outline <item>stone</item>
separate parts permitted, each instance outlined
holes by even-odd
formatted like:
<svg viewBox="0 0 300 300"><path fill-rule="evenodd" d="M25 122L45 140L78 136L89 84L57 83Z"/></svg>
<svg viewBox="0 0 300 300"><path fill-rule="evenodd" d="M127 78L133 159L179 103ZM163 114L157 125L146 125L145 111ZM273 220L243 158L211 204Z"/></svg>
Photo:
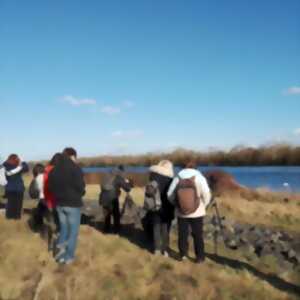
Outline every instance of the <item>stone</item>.
<svg viewBox="0 0 300 300"><path fill-rule="evenodd" d="M259 254L260 257L265 257L263 256L271 255L273 252L271 247L269 246L271 245L265 244L261 249L260 253Z"/></svg>
<svg viewBox="0 0 300 300"><path fill-rule="evenodd" d="M290 249L288 253L289 254L287 254L289 259L293 259L297 257L297 253L292 249Z"/></svg>

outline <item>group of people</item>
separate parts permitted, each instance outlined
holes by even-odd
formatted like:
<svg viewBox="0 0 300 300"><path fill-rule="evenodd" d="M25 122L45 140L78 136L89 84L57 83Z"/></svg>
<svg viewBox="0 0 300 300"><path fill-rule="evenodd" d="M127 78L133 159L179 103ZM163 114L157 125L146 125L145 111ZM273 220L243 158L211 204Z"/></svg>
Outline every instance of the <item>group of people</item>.
<svg viewBox="0 0 300 300"><path fill-rule="evenodd" d="M187 259L189 245L187 245L190 231L194 241L195 254L197 263L201 263L205 260L203 234L203 219L206 214L206 209L211 199L210 189L205 178L191 161L175 176L173 164L167 160L162 160L156 165L151 166L149 170L149 180L145 188L145 192L142 221L145 231L153 242L153 251L155 255L169 256L169 239L171 226L175 216L177 217L178 237L178 247L181 260ZM82 199L85 193L85 185L83 173L77 162L77 151L72 148L67 148L61 153L55 154L48 165L36 164L33 169L33 180L29 188L29 194L37 194L31 197L39 198L38 204L35 210L35 220L36 224L42 224L45 216L58 227L58 236L55 246L55 260L61 264L71 264L74 260L81 218ZM113 216L113 233L120 233L121 218L119 198L122 190L129 193L133 186L133 182L125 177L124 166L118 166L109 173L105 174L101 181L101 191L99 195L99 204L103 207L104 217L104 232L111 232L111 219ZM7 199L6 212L6 219L20 219L22 210L25 187L21 175L29 171L28 165L16 155L12 153L3 165L6 179L5 190L5 195Z"/></svg>

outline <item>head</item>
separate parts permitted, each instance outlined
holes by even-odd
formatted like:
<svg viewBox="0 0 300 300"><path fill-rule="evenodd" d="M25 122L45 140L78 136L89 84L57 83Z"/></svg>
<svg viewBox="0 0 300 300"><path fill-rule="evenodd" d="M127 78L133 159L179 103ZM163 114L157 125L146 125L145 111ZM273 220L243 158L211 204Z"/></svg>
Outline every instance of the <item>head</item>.
<svg viewBox="0 0 300 300"><path fill-rule="evenodd" d="M71 160L76 161L77 159L77 152L74 148L70 147L68 147L63 150L63 154L70 158Z"/></svg>
<svg viewBox="0 0 300 300"><path fill-rule="evenodd" d="M117 175L121 175L122 177L122 175L125 171L125 169L123 165L118 165L118 166L113 168L111 172L113 173L111 174Z"/></svg>
<svg viewBox="0 0 300 300"><path fill-rule="evenodd" d="M124 172L125 170L125 169L124 165L120 164L121 165L117 165L119 166L117 167L120 172Z"/></svg>
<svg viewBox="0 0 300 300"><path fill-rule="evenodd" d="M156 173L167 177L173 178L174 176L174 171L172 162L168 160L162 160L156 165L151 166L150 168L150 172Z"/></svg>
<svg viewBox="0 0 300 300"><path fill-rule="evenodd" d="M44 172L44 165L37 163L39 164L36 164L33 168L32 173L33 171L33 176L36 177L40 174L43 174Z"/></svg>
<svg viewBox="0 0 300 300"><path fill-rule="evenodd" d="M185 168L188 169L196 169L197 167L196 161L192 160L190 160L185 163Z"/></svg>
<svg viewBox="0 0 300 300"><path fill-rule="evenodd" d="M63 156L61 153L56 153L52 158L49 163L51 166L57 166L60 162L62 160Z"/></svg>
<svg viewBox="0 0 300 300"><path fill-rule="evenodd" d="M17 154L10 154L7 159L6 162L14 166L18 166L20 163L20 159Z"/></svg>

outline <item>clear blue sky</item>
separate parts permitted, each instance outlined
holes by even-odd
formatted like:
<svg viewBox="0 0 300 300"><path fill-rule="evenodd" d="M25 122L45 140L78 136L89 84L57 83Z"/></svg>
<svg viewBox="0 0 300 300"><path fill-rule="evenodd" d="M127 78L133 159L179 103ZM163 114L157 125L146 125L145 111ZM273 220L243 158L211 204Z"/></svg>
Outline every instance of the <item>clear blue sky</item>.
<svg viewBox="0 0 300 300"><path fill-rule="evenodd" d="M25 159L49 158L53 153L69 145L74 146L81 156L101 154L136 153L171 149L177 146L203 150L213 147L225 149L240 144L259 146L264 143L286 141L295 144L300 143L300 0L260 0L154 1L148 0L90 1L62 0L34 1L0 0L0 96L1 110L0 157L5 158L10 152L17 152Z"/></svg>

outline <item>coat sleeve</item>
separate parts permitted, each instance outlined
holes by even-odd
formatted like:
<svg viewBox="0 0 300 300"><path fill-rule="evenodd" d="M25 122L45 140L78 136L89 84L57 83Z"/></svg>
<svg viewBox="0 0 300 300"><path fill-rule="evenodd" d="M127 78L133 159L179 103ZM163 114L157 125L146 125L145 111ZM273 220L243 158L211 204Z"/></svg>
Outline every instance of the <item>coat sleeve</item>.
<svg viewBox="0 0 300 300"><path fill-rule="evenodd" d="M73 184L74 189L82 196L85 194L85 185L84 178L82 170L78 167L79 168L76 168Z"/></svg>
<svg viewBox="0 0 300 300"><path fill-rule="evenodd" d="M168 190L167 195L169 202L171 202L173 205L175 202L175 192L177 185L179 181L178 177L175 177L172 182Z"/></svg>
<svg viewBox="0 0 300 300"><path fill-rule="evenodd" d="M200 196L206 208L209 203L210 203L211 199L211 194L210 189L207 182L206 178L200 173L199 174L196 178L197 188L200 194Z"/></svg>
<svg viewBox="0 0 300 300"><path fill-rule="evenodd" d="M29 167L27 163L26 162L22 162L21 167L22 165L22 173L27 173L29 171Z"/></svg>
<svg viewBox="0 0 300 300"><path fill-rule="evenodd" d="M22 172L22 165L19 165L19 166L9 171L6 171L6 176L12 176L21 172Z"/></svg>

